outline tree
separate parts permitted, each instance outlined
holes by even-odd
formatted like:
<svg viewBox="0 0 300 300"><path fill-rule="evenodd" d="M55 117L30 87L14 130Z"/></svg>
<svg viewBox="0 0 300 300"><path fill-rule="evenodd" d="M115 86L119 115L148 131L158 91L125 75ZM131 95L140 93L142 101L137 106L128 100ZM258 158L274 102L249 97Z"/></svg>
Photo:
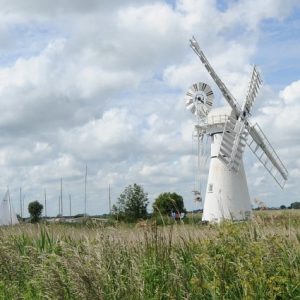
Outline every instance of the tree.
<svg viewBox="0 0 300 300"><path fill-rule="evenodd" d="M177 194L178 193L172 193L167 192L160 194L155 200L153 207L154 213L156 213L160 212L160 213L165 215L169 215L173 212L178 213L186 212L186 210L184 207L184 203L183 198L182 196Z"/></svg>
<svg viewBox="0 0 300 300"><path fill-rule="evenodd" d="M31 222L34 223L40 222L39 221L42 213L43 207L44 206L37 201L34 201L30 203L29 202L28 209L31 219Z"/></svg>
<svg viewBox="0 0 300 300"><path fill-rule="evenodd" d="M293 209L300 209L300 202L293 202L292 204L291 202L290 208Z"/></svg>
<svg viewBox="0 0 300 300"><path fill-rule="evenodd" d="M135 183L126 187L119 197L117 204L113 206L113 212L115 216L119 219L128 221L133 222L139 219L145 219L147 216L147 206L149 202L148 199L148 194L144 192L143 187Z"/></svg>

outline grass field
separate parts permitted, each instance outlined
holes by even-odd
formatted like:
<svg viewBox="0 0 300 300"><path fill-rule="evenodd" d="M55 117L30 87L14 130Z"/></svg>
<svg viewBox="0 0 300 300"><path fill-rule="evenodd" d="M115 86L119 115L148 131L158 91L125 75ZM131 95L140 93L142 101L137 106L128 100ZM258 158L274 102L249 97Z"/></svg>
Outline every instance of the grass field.
<svg viewBox="0 0 300 300"><path fill-rule="evenodd" d="M300 214L296 211L287 210L278 212L258 212L252 222L216 225L179 224L162 226L142 223L130 226L123 224L111 227L95 223L78 226L63 224L35 225L25 224L13 227L1 227L0 232L0 299L300 299Z"/></svg>

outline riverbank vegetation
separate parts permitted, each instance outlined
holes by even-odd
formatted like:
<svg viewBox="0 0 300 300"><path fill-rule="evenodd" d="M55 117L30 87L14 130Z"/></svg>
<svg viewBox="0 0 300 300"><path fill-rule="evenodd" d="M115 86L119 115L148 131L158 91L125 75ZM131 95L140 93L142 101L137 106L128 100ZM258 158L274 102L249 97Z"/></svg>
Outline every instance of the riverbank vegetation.
<svg viewBox="0 0 300 300"><path fill-rule="evenodd" d="M129 225L117 223L112 226L95 222L78 225L66 224L23 224L11 227L1 227L0 232L0 299L300 299L300 221L299 214L293 211L278 212L274 215L259 213L250 223L226 223L219 225L208 225L176 223L172 225L159 226L151 220Z"/></svg>

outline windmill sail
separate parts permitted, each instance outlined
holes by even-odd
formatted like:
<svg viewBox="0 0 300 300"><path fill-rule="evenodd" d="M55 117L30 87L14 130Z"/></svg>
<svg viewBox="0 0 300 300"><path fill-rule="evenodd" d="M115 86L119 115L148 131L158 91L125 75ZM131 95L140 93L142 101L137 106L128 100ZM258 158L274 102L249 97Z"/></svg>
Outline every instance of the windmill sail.
<svg viewBox="0 0 300 300"><path fill-rule="evenodd" d="M265 135L257 123L253 126L250 126L249 131L251 138L247 143L247 144L251 150L268 171L278 184L282 188L283 188L288 177L288 172L287 170L273 148Z"/></svg>
<svg viewBox="0 0 300 300"><path fill-rule="evenodd" d="M200 59L201 61L204 65L210 75L217 85L221 91L224 97L232 108L234 112L237 117L240 115L241 111L240 105L230 92L226 86L219 77L212 67L204 54L195 38L193 37L190 41L190 46Z"/></svg>
<svg viewBox="0 0 300 300"><path fill-rule="evenodd" d="M3 225L12 225L17 224L19 223L15 213L12 206L9 195L9 191L7 191L0 205L0 226Z"/></svg>
<svg viewBox="0 0 300 300"><path fill-rule="evenodd" d="M246 126L244 122L237 120L232 117L228 117L224 127L222 138L220 145L220 149L218 155L218 156L231 170L238 171L242 160L242 156L246 145L246 140L248 135L248 131Z"/></svg>
<svg viewBox="0 0 300 300"><path fill-rule="evenodd" d="M260 87L262 83L261 77L259 72L257 71L256 66L254 66L252 74L248 92L243 106L243 111L245 111L248 113L250 113L250 111L254 102Z"/></svg>
<svg viewBox="0 0 300 300"><path fill-rule="evenodd" d="M244 150L247 142L247 138L249 133L249 125L247 119L249 115L254 102L262 82L260 75L255 66L254 66L252 74L248 92L243 104L241 112L237 121L235 118L229 117L224 127L224 129L218 157L226 163L230 170L238 171L241 163Z"/></svg>
<svg viewBox="0 0 300 300"><path fill-rule="evenodd" d="M245 122L246 121L245 117L243 113L244 108L242 109L237 101L230 92L226 86L219 77L210 64L207 59L200 47L195 38L193 37L190 41L190 46L198 56L210 75L217 85L221 91L224 97L227 101L231 107L235 115L235 118L228 118L227 122L224 128L220 149L218 156L220 159L224 161L231 170L238 171L246 143L247 134ZM246 103L250 103L247 97L244 104L244 107ZM257 86L255 84L254 88Z"/></svg>

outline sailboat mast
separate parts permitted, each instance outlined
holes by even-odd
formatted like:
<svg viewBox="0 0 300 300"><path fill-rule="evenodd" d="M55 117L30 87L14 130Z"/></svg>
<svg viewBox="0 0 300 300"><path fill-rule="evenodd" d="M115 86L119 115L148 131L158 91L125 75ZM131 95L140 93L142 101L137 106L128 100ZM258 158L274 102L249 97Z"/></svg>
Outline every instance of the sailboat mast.
<svg viewBox="0 0 300 300"><path fill-rule="evenodd" d="M59 208L58 217L62 216L60 215L61 213L61 203L60 194L59 196L59 200L58 198L59 202L58 200Z"/></svg>
<svg viewBox="0 0 300 300"><path fill-rule="evenodd" d="M20 186L20 214L21 218L23 218L23 214L22 199L22 189Z"/></svg>
<svg viewBox="0 0 300 300"><path fill-rule="evenodd" d="M44 197L45 211L45 217L47 217L47 201L46 188L44 191Z"/></svg>
<svg viewBox="0 0 300 300"><path fill-rule="evenodd" d="M86 218L86 212L87 196L87 163L86 165L85 180L85 191L84 206L84 215Z"/></svg>
<svg viewBox="0 0 300 300"><path fill-rule="evenodd" d="M8 197L9 205L10 219L10 225L12 225L12 215L11 202L10 193L8 188Z"/></svg>
<svg viewBox="0 0 300 300"><path fill-rule="evenodd" d="M72 209L71 211L72 207L71 198L71 194L69 194L69 213L71 218L72 214Z"/></svg>
<svg viewBox="0 0 300 300"><path fill-rule="evenodd" d="M61 178L61 186L60 193L60 197L61 205L60 203L61 212L61 216L63 216L63 198L62 191L63 193L62 188L63 190L62 183L62 176Z"/></svg>
<svg viewBox="0 0 300 300"><path fill-rule="evenodd" d="M110 183L108 189L108 195L109 193L108 197L109 195L109 214L111 214L111 194Z"/></svg>

